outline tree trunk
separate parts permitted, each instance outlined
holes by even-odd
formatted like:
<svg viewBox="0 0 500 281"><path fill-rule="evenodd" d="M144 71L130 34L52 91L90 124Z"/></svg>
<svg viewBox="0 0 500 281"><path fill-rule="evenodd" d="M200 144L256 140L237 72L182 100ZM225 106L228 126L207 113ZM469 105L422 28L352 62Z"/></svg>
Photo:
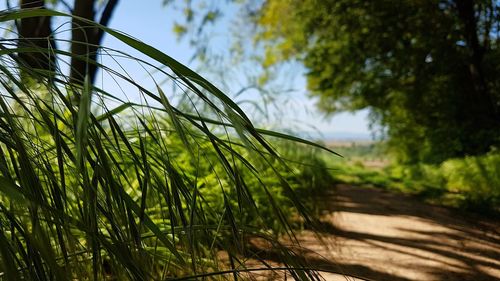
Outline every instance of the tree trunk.
<svg viewBox="0 0 500 281"><path fill-rule="evenodd" d="M23 48L36 48L36 51L23 52L18 53L19 63L26 68L33 68L46 70L51 69L55 60L55 55L49 51L56 48L54 40L50 37L52 33L51 26L51 17L34 17L30 18L24 18L19 21L19 36L18 47ZM44 0L22 0L20 5L22 9L45 9Z"/></svg>
<svg viewBox="0 0 500 281"><path fill-rule="evenodd" d="M455 5L468 51L466 60L472 85L470 94L464 97L466 107L462 109L461 113L462 117L461 123L463 132L461 138L464 146L463 151L465 155L472 155L484 153L490 150L491 146L498 144L498 131L500 128L500 124L498 108L496 101L488 84L483 65L485 55L488 50L488 45L481 45L478 22L477 8L474 0L455 0ZM484 34L485 37L489 37L489 34Z"/></svg>
<svg viewBox="0 0 500 281"><path fill-rule="evenodd" d="M91 82L94 82L97 69L96 60L99 47L103 38L104 32L87 22L74 18L72 19L72 42L71 49L72 55L71 64L70 79L74 82L81 84L83 81L86 74L88 74ZM88 20L95 21L95 13L94 8L95 0L75 0L73 15L79 17L84 18ZM103 12L99 23L106 27L119 0L109 0Z"/></svg>
<svg viewBox="0 0 500 281"><path fill-rule="evenodd" d="M475 89L477 98L481 99L485 99L491 104L490 107L493 108L493 102L488 89L482 66L485 52L486 51L485 47L480 44L478 33L477 19L475 13L474 0L455 0L455 5L457 9L458 15L462 23L466 43L469 50L469 70Z"/></svg>
<svg viewBox="0 0 500 281"><path fill-rule="evenodd" d="M71 64L70 77L72 81L80 84L82 83L86 74L88 74L90 78L94 76L97 69L94 63L97 56L97 45L98 43L97 38L98 30L90 23L74 18L72 20L72 30L71 53L72 53ZM94 4L95 0L75 0L73 11L73 15L79 17L92 21L94 21L95 14L94 9Z"/></svg>

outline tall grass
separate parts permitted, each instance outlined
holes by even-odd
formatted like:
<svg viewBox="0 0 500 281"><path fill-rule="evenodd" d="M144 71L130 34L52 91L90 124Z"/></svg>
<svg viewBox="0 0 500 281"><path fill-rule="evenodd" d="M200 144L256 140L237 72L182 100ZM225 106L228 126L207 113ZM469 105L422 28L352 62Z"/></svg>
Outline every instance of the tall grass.
<svg viewBox="0 0 500 281"><path fill-rule="evenodd" d="M118 69L81 57L88 64L96 64L110 79L119 80L125 90L140 93L142 102L126 101L115 93L91 84L87 77L84 81L71 81L60 64L71 59L72 54L58 49L47 50L36 47L17 47L15 40L2 39L0 54L0 213L0 280L138 280L237 279L242 272L255 272L256 268L247 268L247 255L259 260L259 253L248 253L244 243L253 237L265 239L280 249L285 269L297 280L317 279L317 275L300 259L294 259L295 253L277 243L277 233L286 233L293 237L288 210L282 207L282 198L308 223L311 219L295 194L289 178L294 172L266 139L266 135L311 145L315 144L292 137L256 128L238 105L204 78L160 51L121 32L88 22L157 63L152 64L117 50L102 48L101 52L117 58L135 61L141 67L157 74L155 81L168 80L177 90L175 95L161 86L148 89ZM58 62L50 71L27 67L18 55L23 52L40 52L48 56L57 56ZM13 10L0 13L0 22L6 23L26 17L47 16L69 18L66 14L49 10ZM264 261L260 270L273 270ZM173 100L184 100L181 106Z"/></svg>

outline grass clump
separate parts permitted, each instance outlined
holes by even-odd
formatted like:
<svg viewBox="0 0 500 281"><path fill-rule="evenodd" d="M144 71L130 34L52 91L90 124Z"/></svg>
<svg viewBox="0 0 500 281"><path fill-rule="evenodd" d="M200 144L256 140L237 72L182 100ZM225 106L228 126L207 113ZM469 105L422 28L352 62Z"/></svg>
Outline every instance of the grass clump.
<svg viewBox="0 0 500 281"><path fill-rule="evenodd" d="M118 66L114 67L63 51L39 48L18 48L15 39L2 41L0 69L0 245L0 280L152 280L202 278L237 278L241 273L272 269L263 263L260 269L248 269L245 256L249 254L256 260L260 260L259 253L246 253L245 241L254 236L272 242L283 257L284 267L294 278L304 280L316 278L316 274L300 259L294 259L295 253L277 242L278 234L292 232L291 216L301 216L306 223L310 221L307 211L294 191L307 184L316 185L323 172L292 168L267 139L266 135L294 142L308 142L270 131L257 129L237 104L204 78L160 51L121 32L88 22L148 58L148 62L119 51L102 47L100 51L115 60L133 61L148 73L155 86L151 88L137 82ZM135 93L139 98L130 100L117 93L90 83L88 76L82 81L70 79L57 63L49 70L29 67L16 55L23 52L37 52L56 57L61 62L77 59L98 66L107 78L118 83L125 94ZM0 13L0 22L6 22L28 17L47 16L66 18L71 16L59 12L47 10L16 10ZM155 81L165 81L177 91L167 92Z"/></svg>

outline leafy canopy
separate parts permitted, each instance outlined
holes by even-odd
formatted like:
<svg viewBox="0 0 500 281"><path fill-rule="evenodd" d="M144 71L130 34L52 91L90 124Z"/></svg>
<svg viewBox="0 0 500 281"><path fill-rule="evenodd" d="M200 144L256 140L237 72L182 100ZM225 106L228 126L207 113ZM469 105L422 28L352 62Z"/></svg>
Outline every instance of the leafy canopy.
<svg viewBox="0 0 500 281"><path fill-rule="evenodd" d="M498 91L499 76L498 25L499 8L496 1L440 1L436 0L418 1L385 1L342 0L330 1L304 0L268 0L252 12L258 28L256 39L265 45L264 66L268 67L290 59L299 59L307 69L307 84L311 95L319 98L318 106L323 111L332 114L343 111L353 111L367 108L371 109L373 120L384 126L391 145L398 153L401 160L409 162L422 160L430 162L440 162L446 158L486 152L493 146L498 144L500 131L499 106L500 97Z"/></svg>

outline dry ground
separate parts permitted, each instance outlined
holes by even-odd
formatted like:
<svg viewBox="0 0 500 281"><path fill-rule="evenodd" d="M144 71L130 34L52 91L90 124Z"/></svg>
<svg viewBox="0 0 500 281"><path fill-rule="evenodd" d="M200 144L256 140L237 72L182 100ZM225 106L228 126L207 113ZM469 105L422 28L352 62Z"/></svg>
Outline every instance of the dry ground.
<svg viewBox="0 0 500 281"><path fill-rule="evenodd" d="M411 197L381 190L344 185L339 185L336 194L317 199L321 209L323 243L319 242L316 236L308 231L301 232L298 237L303 247L316 253L306 251L305 258L310 264L323 269L339 271L371 280L394 280L398 281L415 280L468 280L472 281L491 280L500 280L500 219L485 219L477 216L423 203ZM327 280L357 280L348 277L324 273L323 277Z"/></svg>

